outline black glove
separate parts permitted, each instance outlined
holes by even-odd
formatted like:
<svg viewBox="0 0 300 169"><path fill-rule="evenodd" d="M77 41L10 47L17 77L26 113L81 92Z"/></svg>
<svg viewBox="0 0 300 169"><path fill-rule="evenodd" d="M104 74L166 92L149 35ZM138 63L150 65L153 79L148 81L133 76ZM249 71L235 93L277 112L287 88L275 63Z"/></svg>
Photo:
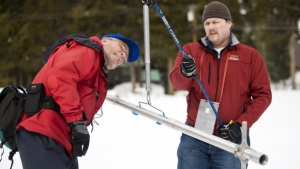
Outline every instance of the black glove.
<svg viewBox="0 0 300 169"><path fill-rule="evenodd" d="M69 122L70 129L71 127L72 136L71 140L70 140L73 146L73 156L84 156L88 150L90 138L89 132L88 132L86 124L86 120L79 120L81 121L77 121L70 123Z"/></svg>
<svg viewBox="0 0 300 169"><path fill-rule="evenodd" d="M185 58L185 57L182 59L180 67L181 67L181 72L184 76L188 77L192 77L193 73L196 71L196 67L194 59L191 55L187 55L189 56Z"/></svg>
<svg viewBox="0 0 300 169"><path fill-rule="evenodd" d="M241 125L237 122L233 122L235 123L229 124L224 125L224 127L219 126L219 130L221 135L221 139L222 138L226 140L230 140L228 141L234 142L238 139L241 134Z"/></svg>

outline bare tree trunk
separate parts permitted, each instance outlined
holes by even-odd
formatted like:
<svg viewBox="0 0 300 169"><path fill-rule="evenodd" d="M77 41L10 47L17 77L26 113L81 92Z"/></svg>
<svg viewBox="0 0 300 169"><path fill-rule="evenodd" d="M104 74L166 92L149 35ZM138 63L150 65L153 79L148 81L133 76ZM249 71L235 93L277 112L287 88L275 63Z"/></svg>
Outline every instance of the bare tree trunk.
<svg viewBox="0 0 300 169"><path fill-rule="evenodd" d="M136 78L135 69L135 63L131 63L133 64L130 64L130 71L131 77L132 89L132 93L136 92L135 91Z"/></svg>
<svg viewBox="0 0 300 169"><path fill-rule="evenodd" d="M20 70L18 70L18 74L17 85L24 86L24 82L23 84L24 81L23 76L23 72Z"/></svg>
<svg viewBox="0 0 300 169"><path fill-rule="evenodd" d="M296 69L296 48L295 50L296 46L296 35L293 33L292 33L289 40L289 47L290 63L290 67L291 81L292 89L296 89L296 83L295 79Z"/></svg>
<svg viewBox="0 0 300 169"><path fill-rule="evenodd" d="M198 38L197 37L197 18L196 13L197 15L196 11L198 7L197 5L193 5L192 9L193 11L193 16L194 14L193 19L193 38L192 36L193 42L197 42Z"/></svg>
<svg viewBox="0 0 300 169"><path fill-rule="evenodd" d="M169 78L169 73L170 75L173 65L173 59L169 57L168 60L168 77L167 75L168 81L168 94L173 95L174 95L174 87L173 87Z"/></svg>
<svg viewBox="0 0 300 169"><path fill-rule="evenodd" d="M28 85L32 83L33 78L32 77L32 73L29 73L27 76L27 84L25 85Z"/></svg>
<svg viewBox="0 0 300 169"><path fill-rule="evenodd" d="M13 78L13 85L17 85L18 84L16 75L14 75Z"/></svg>

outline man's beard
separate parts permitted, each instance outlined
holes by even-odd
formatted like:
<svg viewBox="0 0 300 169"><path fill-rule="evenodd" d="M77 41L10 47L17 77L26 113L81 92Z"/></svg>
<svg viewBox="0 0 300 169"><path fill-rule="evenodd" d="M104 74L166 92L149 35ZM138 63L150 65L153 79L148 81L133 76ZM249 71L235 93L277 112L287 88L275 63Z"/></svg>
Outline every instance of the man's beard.
<svg viewBox="0 0 300 169"><path fill-rule="evenodd" d="M116 68L117 66L117 64L109 64L111 65L107 65L107 69L112 70Z"/></svg>
<svg viewBox="0 0 300 169"><path fill-rule="evenodd" d="M114 61L110 58L114 58L113 54L114 55L113 53L110 53L108 57L109 61L109 65L107 65L107 69L112 70L116 68L117 68L117 63L116 62L118 61L112 62Z"/></svg>

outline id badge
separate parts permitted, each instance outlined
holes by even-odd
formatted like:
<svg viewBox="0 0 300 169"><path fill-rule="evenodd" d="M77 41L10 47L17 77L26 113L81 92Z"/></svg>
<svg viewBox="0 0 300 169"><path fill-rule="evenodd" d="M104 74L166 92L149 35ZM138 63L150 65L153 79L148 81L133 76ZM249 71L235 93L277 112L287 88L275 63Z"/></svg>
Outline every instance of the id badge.
<svg viewBox="0 0 300 169"><path fill-rule="evenodd" d="M214 126L215 126L216 116L211 106L207 100L201 99L200 101L200 105L199 107L197 116L195 126L194 126L195 128L205 132L209 134L213 134ZM220 103L214 102L212 102L217 112L218 112L219 104Z"/></svg>

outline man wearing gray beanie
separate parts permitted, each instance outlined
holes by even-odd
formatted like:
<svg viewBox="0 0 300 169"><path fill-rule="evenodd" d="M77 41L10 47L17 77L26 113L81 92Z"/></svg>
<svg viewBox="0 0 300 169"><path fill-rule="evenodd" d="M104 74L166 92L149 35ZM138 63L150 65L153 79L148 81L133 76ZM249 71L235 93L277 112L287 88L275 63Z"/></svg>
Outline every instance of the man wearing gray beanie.
<svg viewBox="0 0 300 169"><path fill-rule="evenodd" d="M257 50L244 44L240 43L231 30L233 26L233 20L229 10L226 5L217 1L214 1L205 6L203 13L202 20L206 35L197 42L189 43L183 46L184 50L189 57L184 58L181 52L179 52L174 62L173 68L170 74L170 79L174 87L178 90L185 90L189 92L186 98L187 104L187 112L186 125L196 128L205 132L232 142L239 144L241 143L241 123L246 120L248 129L247 136L248 145L250 145L249 131L252 126L264 112L270 104L272 97L268 73L262 57ZM177 150L178 162L177 169L241 169L241 161L231 153L185 134L183 133ZM216 110L220 120L217 120L215 113L207 102L206 98L196 79L192 78L196 73L199 77Z"/></svg>

